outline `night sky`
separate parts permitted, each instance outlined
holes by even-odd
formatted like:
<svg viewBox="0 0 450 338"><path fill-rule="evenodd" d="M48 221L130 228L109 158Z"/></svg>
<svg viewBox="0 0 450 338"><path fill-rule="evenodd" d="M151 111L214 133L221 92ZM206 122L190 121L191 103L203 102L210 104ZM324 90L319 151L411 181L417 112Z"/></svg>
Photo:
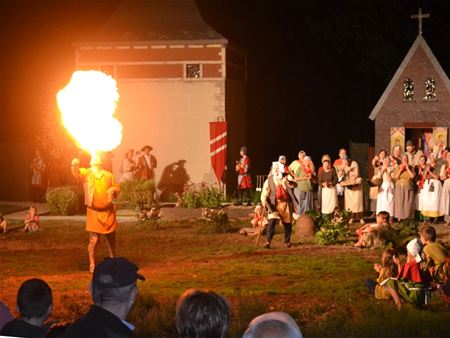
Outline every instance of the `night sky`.
<svg viewBox="0 0 450 338"><path fill-rule="evenodd" d="M305 149L317 163L325 151L335 156L339 147L348 146L348 140L373 144L373 123L368 116L418 34L417 21L409 18L420 7L432 17L424 20L423 35L446 72L450 73L450 1L434 0L426 1L408 0L343 0L337 1L297 0L196 0L206 21L225 37L245 48L248 53L248 118L250 122L248 131L250 155L258 172L281 153L287 155L289 161L295 158L298 150ZM75 1L53 0L26 1L20 0L5 0L0 3L1 16L0 25L2 52L0 56L0 88L1 118L0 141L30 142L40 128L41 116L47 111L54 109L56 92L69 80L75 62L72 42L100 26L107 20L118 4L117 0L79 0Z"/></svg>

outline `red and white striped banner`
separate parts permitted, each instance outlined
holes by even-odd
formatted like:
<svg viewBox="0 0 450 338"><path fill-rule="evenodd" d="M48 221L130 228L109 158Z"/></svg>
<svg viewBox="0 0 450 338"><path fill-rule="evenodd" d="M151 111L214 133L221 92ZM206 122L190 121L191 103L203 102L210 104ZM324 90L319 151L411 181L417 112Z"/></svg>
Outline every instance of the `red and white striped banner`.
<svg viewBox="0 0 450 338"><path fill-rule="evenodd" d="M210 122L210 150L211 164L215 172L216 177L219 183L222 181L222 177L225 169L226 161L227 135L227 122Z"/></svg>

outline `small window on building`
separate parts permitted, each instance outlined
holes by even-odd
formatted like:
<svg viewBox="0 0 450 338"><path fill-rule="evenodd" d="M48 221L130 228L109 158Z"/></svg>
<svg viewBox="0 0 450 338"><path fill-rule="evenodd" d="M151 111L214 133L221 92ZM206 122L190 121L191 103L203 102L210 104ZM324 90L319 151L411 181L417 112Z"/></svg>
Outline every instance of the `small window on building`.
<svg viewBox="0 0 450 338"><path fill-rule="evenodd" d="M404 101L412 101L414 98L414 82L412 79L408 78L407 77L404 81L403 86L403 97Z"/></svg>
<svg viewBox="0 0 450 338"><path fill-rule="evenodd" d="M200 78L201 76L201 65L199 64L187 64L186 67L186 78Z"/></svg>
<svg viewBox="0 0 450 338"><path fill-rule="evenodd" d="M434 100L436 99L436 82L434 78L430 77L425 80L425 96L422 98L427 101Z"/></svg>

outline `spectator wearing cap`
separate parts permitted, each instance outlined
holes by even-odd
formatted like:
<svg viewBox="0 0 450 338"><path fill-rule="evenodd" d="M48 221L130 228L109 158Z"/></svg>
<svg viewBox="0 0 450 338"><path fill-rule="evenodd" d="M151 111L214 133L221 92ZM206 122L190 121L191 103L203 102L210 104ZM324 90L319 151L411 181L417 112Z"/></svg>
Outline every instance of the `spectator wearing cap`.
<svg viewBox="0 0 450 338"><path fill-rule="evenodd" d="M251 321L242 338L274 338L272 337L281 338L301 338L303 337L300 329L294 319L286 313L282 312L269 312L271 313L266 313L255 318Z"/></svg>
<svg viewBox="0 0 450 338"><path fill-rule="evenodd" d="M117 257L115 258L107 258L96 266L90 287L91 296L94 304L90 309L86 315L81 318L68 328L64 337L69 338L75 337L92 338L137 337L133 332L134 326L125 320L135 302L137 294L137 287L136 280L146 280L142 275L138 274L138 267L123 257Z"/></svg>
<svg viewBox="0 0 450 338"><path fill-rule="evenodd" d="M183 293L177 303L176 316L176 328L181 338L224 338L227 332L231 318L231 312L230 305L224 297L214 292L194 289L189 289Z"/></svg>
<svg viewBox="0 0 450 338"><path fill-rule="evenodd" d="M414 144L412 140L407 140L406 145L406 150L405 154L408 158L408 164L413 167L417 166L419 164L421 155L425 155L421 149L416 149Z"/></svg>
<svg viewBox="0 0 450 338"><path fill-rule="evenodd" d="M44 324L48 317L52 311L52 294L51 289L47 283L40 279L33 278L25 281L20 287L17 294L17 308L21 316L7 323L0 332L0 336L10 336L17 337L38 338L45 337L49 330Z"/></svg>
<svg viewBox="0 0 450 338"><path fill-rule="evenodd" d="M419 264L422 260L422 246L419 240L416 238L407 243L407 257L406 262L403 266L396 255L393 259L398 269L398 274L396 279L391 279L387 280L386 285L388 292L391 294L398 309L401 309L401 299L413 304L418 307L422 306L424 302L424 295L422 290L430 279L430 277L423 273L420 268Z"/></svg>

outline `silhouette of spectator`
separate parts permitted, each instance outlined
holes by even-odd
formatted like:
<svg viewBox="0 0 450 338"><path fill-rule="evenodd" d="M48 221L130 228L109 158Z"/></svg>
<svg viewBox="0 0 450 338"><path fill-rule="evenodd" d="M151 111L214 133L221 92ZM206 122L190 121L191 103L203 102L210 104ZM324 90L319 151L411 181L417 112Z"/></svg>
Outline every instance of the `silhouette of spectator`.
<svg viewBox="0 0 450 338"><path fill-rule="evenodd" d="M285 312L271 312L270 313L266 313L255 318L250 322L248 329L244 332L243 338L301 338L303 337L299 327L293 318Z"/></svg>
<svg viewBox="0 0 450 338"><path fill-rule="evenodd" d="M34 278L26 281L19 288L17 296L17 308L21 316L7 323L0 332L0 335L7 336L34 338L38 338L45 337L48 332L48 328L43 324L52 311L52 293L48 284L44 280Z"/></svg>
<svg viewBox="0 0 450 338"><path fill-rule="evenodd" d="M14 318L11 313L9 309L4 303L0 301L0 331L5 325L5 324L13 320Z"/></svg>
<svg viewBox="0 0 450 338"><path fill-rule="evenodd" d="M132 338L137 337L133 332L134 326L125 320L135 302L137 293L137 287L136 283L137 279L146 280L143 276L137 273L139 267L122 257L109 258L109 257L96 266L93 275L90 290L94 305L90 309L88 313L68 328L64 336L67 338L104 338L119 337L123 338L130 337Z"/></svg>
<svg viewBox="0 0 450 338"><path fill-rule="evenodd" d="M205 291L193 289L189 289L178 299L176 314L176 328L181 338L223 338L227 332L231 317L231 311L230 306L225 298L211 291Z"/></svg>

